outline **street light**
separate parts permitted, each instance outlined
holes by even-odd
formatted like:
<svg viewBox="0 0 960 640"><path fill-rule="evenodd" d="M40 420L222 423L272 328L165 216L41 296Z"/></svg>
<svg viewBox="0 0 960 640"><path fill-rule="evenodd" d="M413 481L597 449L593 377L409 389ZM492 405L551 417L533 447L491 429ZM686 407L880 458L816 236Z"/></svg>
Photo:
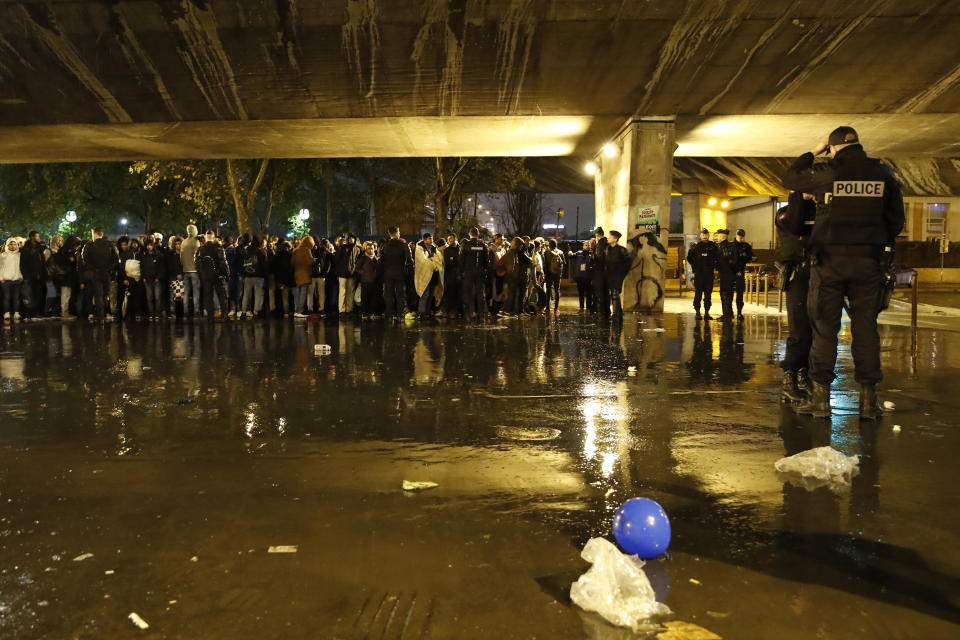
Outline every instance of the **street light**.
<svg viewBox="0 0 960 640"><path fill-rule="evenodd" d="M597 165L593 162L587 162L584 168L585 172L590 175L595 175L597 171Z"/></svg>
<svg viewBox="0 0 960 640"><path fill-rule="evenodd" d="M708 205L711 206L715 206L717 203L717 199L713 197L711 197L708 201Z"/></svg>
<svg viewBox="0 0 960 640"><path fill-rule="evenodd" d="M304 208L299 211L299 212L298 216L301 221L304 221L310 218L310 212L308 209Z"/></svg>
<svg viewBox="0 0 960 640"><path fill-rule="evenodd" d="M119 222L120 222L121 226L122 226L126 227L128 223L128 219L124 217L125 218L121 218Z"/></svg>
<svg viewBox="0 0 960 640"><path fill-rule="evenodd" d="M67 222L75 222L77 219L77 215L76 211L71 210L66 212L65 218Z"/></svg>
<svg viewBox="0 0 960 640"><path fill-rule="evenodd" d="M725 200L721 202L721 208L726 208L729 206L729 202Z"/></svg>
<svg viewBox="0 0 960 640"><path fill-rule="evenodd" d="M605 156L609 158L612 158L616 156L618 151L617 146L609 142L604 145L602 149Z"/></svg>

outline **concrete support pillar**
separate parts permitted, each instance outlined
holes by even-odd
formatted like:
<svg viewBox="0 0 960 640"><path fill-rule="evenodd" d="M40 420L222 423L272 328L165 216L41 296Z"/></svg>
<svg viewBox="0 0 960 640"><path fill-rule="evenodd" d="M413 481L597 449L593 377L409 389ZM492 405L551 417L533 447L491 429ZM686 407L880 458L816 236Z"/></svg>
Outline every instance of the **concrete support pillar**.
<svg viewBox="0 0 960 640"><path fill-rule="evenodd" d="M611 144L617 149L612 157L604 152L596 159L595 190L597 224L607 231L616 230L623 234L622 240L633 256L631 269L623 284L622 297L624 311L662 311L664 290L673 166L673 153L676 148L674 121L658 119L630 121ZM660 227L659 237L654 228L658 223Z"/></svg>
<svg viewBox="0 0 960 640"><path fill-rule="evenodd" d="M681 183L683 222L683 232L684 236L695 235L699 234L701 228L701 217L700 213L701 205L701 185L699 179L683 179Z"/></svg>

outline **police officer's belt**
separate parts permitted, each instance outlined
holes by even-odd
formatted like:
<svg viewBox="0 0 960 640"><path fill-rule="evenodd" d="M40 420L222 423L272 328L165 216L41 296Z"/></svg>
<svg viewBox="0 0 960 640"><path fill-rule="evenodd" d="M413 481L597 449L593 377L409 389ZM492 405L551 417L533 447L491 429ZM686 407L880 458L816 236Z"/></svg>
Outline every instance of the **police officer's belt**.
<svg viewBox="0 0 960 640"><path fill-rule="evenodd" d="M823 256L828 256L859 257L879 259L883 252L883 247L878 245L852 245L831 244L822 246L820 253Z"/></svg>

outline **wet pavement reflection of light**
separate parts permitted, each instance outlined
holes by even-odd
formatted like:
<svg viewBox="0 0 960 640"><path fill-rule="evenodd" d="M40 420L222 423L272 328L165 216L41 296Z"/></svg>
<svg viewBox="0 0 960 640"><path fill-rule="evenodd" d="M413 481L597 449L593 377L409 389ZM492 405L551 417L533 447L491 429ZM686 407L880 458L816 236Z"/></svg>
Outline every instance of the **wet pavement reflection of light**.
<svg viewBox="0 0 960 640"><path fill-rule="evenodd" d="M959 402L942 391L957 381L956 333L921 331L921 358L909 358L907 331L883 326L886 384L898 410L875 427L858 423L848 346L842 346L833 420L811 420L781 409L777 395L784 328L776 318L751 317L743 326L695 323L691 316L631 317L622 329L571 316L483 326L278 323L16 326L0 335L0 477L2 484L0 627L3 637L113 637L130 633L127 612L136 610L166 637L245 638L392 635L385 618L409 620L409 630L440 637L621 637L570 605L564 591L584 567L577 550L592 535L609 535L611 512L625 499L641 494L660 501L671 516L675 533L669 556L647 565L654 586L680 619L694 621L726 637L955 637L959 629L960 522L950 490L959 437L952 428ZM848 493L803 490L777 481L772 465L780 457L825 444L861 457L861 470ZM415 496L398 491L401 479L437 481L441 487ZM298 554L284 562L263 552L271 544L298 544ZM331 355L315 356L313 344L331 344ZM95 557L75 564L68 560L88 550Z"/></svg>

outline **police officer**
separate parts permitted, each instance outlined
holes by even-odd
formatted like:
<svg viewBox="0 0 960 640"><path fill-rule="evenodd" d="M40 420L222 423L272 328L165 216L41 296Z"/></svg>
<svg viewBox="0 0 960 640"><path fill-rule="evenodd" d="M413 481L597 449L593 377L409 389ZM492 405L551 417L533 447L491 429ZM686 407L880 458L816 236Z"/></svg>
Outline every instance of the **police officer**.
<svg viewBox="0 0 960 640"><path fill-rule="evenodd" d="M717 263L719 252L716 244L710 240L709 230L705 228L701 230L699 242L691 246L687 255L687 262L693 271L695 292L693 304L697 317L700 318L700 307L702 298L705 318L710 321L709 313L712 303L711 299L714 283L714 273Z"/></svg>
<svg viewBox="0 0 960 640"><path fill-rule="evenodd" d="M809 396L808 369L809 354L812 340L812 329L807 311L810 271L808 255L808 242L816 214L816 207L811 195L791 192L788 199L788 204L780 209L774 218L779 240L778 263L781 273L781 289L785 291L788 323L788 333L785 356L780 365L783 371L781 397L784 402L802 403Z"/></svg>
<svg viewBox="0 0 960 640"><path fill-rule="evenodd" d="M740 229L736 232L735 241L735 245L738 252L738 261L737 272L735 278L735 284L737 315L739 321L743 321L744 294L745 292L745 277L746 265L753 261L754 255L752 247L745 239L746 234L744 229Z"/></svg>
<svg viewBox="0 0 960 640"><path fill-rule="evenodd" d="M606 268L606 258L608 243L602 227L596 227L595 232L595 239L592 251L593 265L593 286L595 297L595 312L605 319L610 317L610 310L609 289Z"/></svg>
<svg viewBox="0 0 960 640"><path fill-rule="evenodd" d="M461 246L459 257L459 264L461 288L461 294L464 318L471 319L483 319L486 313L485 286L488 265L490 260L485 243L479 239L479 231L477 227L471 227L468 232L469 238Z"/></svg>
<svg viewBox="0 0 960 640"><path fill-rule="evenodd" d="M733 301L737 270L740 262L739 252L735 244L729 241L729 229L719 229L717 233L718 241L717 245L718 251L717 269L720 279L720 294L723 313L721 320L729 321L733 319Z"/></svg>
<svg viewBox="0 0 960 640"><path fill-rule="evenodd" d="M783 186L790 190L812 194L817 204L816 220L810 238L812 257L808 311L814 328L809 371L813 386L812 397L798 408L799 412L819 417L830 416L830 386L833 380L844 299L849 301L855 378L860 385L860 418L873 421L881 414L875 386L882 378L877 320L885 281L885 269L892 257L892 245L905 224L901 189L891 170L881 162L866 155L854 128L843 126L836 129L813 149L799 157L784 175ZM828 163L814 164L814 157L829 149L833 157Z"/></svg>

